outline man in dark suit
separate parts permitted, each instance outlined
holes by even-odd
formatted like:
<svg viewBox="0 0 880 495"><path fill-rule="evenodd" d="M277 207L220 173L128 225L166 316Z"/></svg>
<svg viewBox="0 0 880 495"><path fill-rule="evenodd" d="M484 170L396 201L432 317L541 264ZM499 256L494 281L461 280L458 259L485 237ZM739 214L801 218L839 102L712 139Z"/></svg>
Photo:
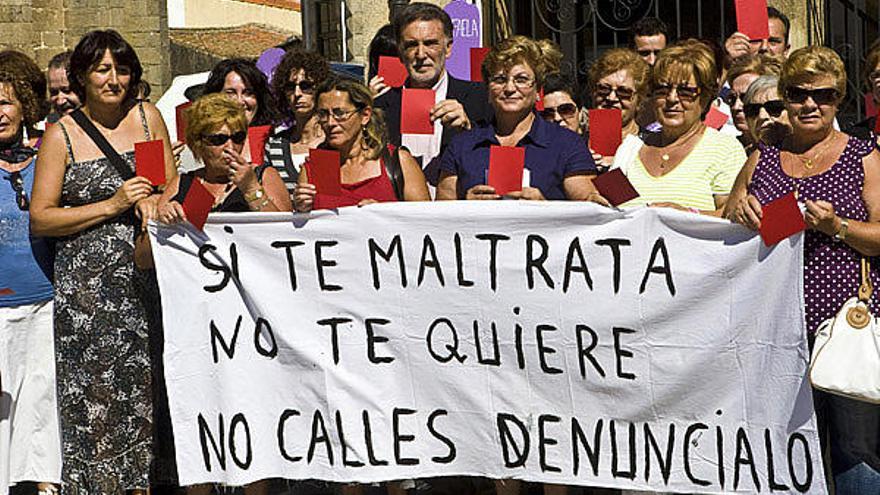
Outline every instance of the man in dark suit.
<svg viewBox="0 0 880 495"><path fill-rule="evenodd" d="M384 111L390 143L398 146L405 146L421 163L429 183L435 187L439 174L439 157L454 134L461 131L470 129L473 123L488 121L491 115L486 89L483 84L456 79L447 73L445 63L452 51L453 33L452 21L446 12L432 4L417 2L407 6L396 16L394 24L401 59L409 75L404 87L435 89L437 101L430 114L435 126L434 135L413 135L400 133L402 89L392 88L376 100L375 107Z"/></svg>

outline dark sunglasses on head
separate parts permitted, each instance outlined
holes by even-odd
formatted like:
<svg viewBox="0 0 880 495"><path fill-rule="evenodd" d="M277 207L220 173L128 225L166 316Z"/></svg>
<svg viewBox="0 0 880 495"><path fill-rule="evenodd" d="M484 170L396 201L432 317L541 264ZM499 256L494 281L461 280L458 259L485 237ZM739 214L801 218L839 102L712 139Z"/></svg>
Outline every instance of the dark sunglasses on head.
<svg viewBox="0 0 880 495"><path fill-rule="evenodd" d="M839 94L836 88L822 88L810 89L793 86L786 88L784 95L785 100L794 103L804 103L810 97L817 105L830 105L836 103L839 98Z"/></svg>
<svg viewBox="0 0 880 495"><path fill-rule="evenodd" d="M761 108L764 108L770 116L776 118L780 116L785 109L784 102L781 100L772 100L762 103L751 103L744 105L743 109L744 113L747 118L754 118L759 115Z"/></svg>
<svg viewBox="0 0 880 495"><path fill-rule="evenodd" d="M7 179L10 181L12 188L16 194L16 202L20 210L25 211L29 210L29 200L24 188L24 182L20 170L15 172L11 172Z"/></svg>
<svg viewBox="0 0 880 495"><path fill-rule="evenodd" d="M239 131L232 134L233 135L219 133L203 135L203 139L211 146L221 146L231 139L236 144L243 144L247 137L247 133L244 131Z"/></svg>
<svg viewBox="0 0 880 495"><path fill-rule="evenodd" d="M315 89L315 85L312 81L306 80L302 80L298 82L292 81L288 81L284 86L284 90L290 93L294 92L298 86L303 93L311 93Z"/></svg>
<svg viewBox="0 0 880 495"><path fill-rule="evenodd" d="M564 118L569 118L573 116L577 113L577 106L573 103L566 103L553 107L546 107L539 114L546 120L552 120L557 113Z"/></svg>

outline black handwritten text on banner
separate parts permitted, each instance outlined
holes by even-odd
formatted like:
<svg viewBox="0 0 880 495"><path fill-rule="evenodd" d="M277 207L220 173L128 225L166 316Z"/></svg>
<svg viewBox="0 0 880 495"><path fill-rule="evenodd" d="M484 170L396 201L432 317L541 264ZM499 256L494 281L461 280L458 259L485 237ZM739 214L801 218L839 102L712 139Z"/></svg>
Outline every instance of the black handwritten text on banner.
<svg viewBox="0 0 880 495"><path fill-rule="evenodd" d="M212 216L203 235L182 227L151 226L163 304L166 373L181 482L242 484L266 477L305 478L361 482L431 476L462 475L688 492L762 491L822 493L824 485L810 395L804 379L807 354L803 328L800 236L767 250L754 235L721 221L656 208L620 213L587 204L502 202L376 205L298 217L242 214Z"/></svg>

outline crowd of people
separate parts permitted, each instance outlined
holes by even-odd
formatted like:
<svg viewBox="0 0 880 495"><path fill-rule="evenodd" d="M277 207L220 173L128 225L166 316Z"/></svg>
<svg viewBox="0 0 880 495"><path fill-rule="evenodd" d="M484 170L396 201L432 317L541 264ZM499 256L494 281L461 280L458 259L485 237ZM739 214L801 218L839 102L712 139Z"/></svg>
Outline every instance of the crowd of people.
<svg viewBox="0 0 880 495"><path fill-rule="evenodd" d="M625 205L677 209L689 214L719 216L752 229L760 229L763 206L793 192L805 210L804 281L808 339L859 287L861 258L880 255L880 157L873 116L841 132L835 116L847 92L847 73L839 55L827 47L810 46L789 52L789 21L783 13L769 8L769 38L755 41L737 31L722 46L707 39L673 40L663 22L649 17L632 26L631 47L610 49L593 61L583 90L571 75L560 72L563 55L553 42L515 35L492 46L480 68L483 82L460 81L445 70L454 39L450 16L432 4L410 3L373 39L366 82L335 74L326 58L296 47L289 49L271 73L265 73L251 60L238 58L219 61L187 111L186 143L171 141L160 111L152 104L137 54L121 35L108 29L84 34L73 51L53 57L45 73L27 55L11 50L0 52L0 325L0 471L0 494L16 484L42 494L146 493L151 487L176 485L171 429L162 375L162 333L158 294L146 226L148 221L186 222L183 199L196 181L214 197L213 211L248 212L308 211L398 201L518 199L585 201L610 206L592 181L607 170L620 169L640 195ZM821 439L828 458L828 478L838 495L880 493L880 406L813 391ZM398 56L409 74L403 88L433 88L436 102L430 112L433 134L401 132L402 87L389 87L375 68L380 55ZM522 190L501 194L486 182L492 145L525 149ZM621 145L611 157L590 150L588 109L620 109ZM342 195L324 195L309 181L315 171L307 156L315 148L339 152ZM134 173L134 143L155 140L163 142L166 184L158 188ZM880 44L866 54L865 84L876 102L880 103ZM272 125L262 163L253 163L248 127ZM705 116L715 109L731 117L719 130L706 124ZM190 152L200 166L189 170L177 167L181 153ZM522 484L510 481L495 483L497 493L519 493ZM245 493L271 493L272 480L245 487ZM546 485L544 493L565 493L567 487ZM412 484L392 483L388 491L404 491ZM211 486L194 486L187 493L209 493ZM342 492L360 493L358 485L345 485ZM869 307L876 316L880 306L875 298Z"/></svg>

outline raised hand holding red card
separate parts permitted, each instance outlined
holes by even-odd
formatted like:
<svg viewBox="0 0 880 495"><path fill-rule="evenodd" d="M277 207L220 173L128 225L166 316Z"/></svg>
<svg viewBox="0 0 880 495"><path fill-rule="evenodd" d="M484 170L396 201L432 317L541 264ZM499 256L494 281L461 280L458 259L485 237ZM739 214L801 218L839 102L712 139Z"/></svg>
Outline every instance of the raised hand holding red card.
<svg viewBox="0 0 880 495"><path fill-rule="evenodd" d="M434 134L434 124L430 118L431 109L435 106L435 91L431 89L421 89L405 88L402 90L401 113L401 126L400 130L401 134Z"/></svg>
<svg viewBox="0 0 880 495"><path fill-rule="evenodd" d="M769 21L766 0L735 0L735 4L737 23L737 30L745 35L751 40L763 40L769 38Z"/></svg>
<svg viewBox="0 0 880 495"><path fill-rule="evenodd" d="M780 241L806 229L803 213L801 212L794 193L792 192L763 206L759 232L766 246L772 246Z"/></svg>
<svg viewBox="0 0 880 495"><path fill-rule="evenodd" d="M309 149L309 155L308 178L310 183L314 185L318 194L334 196L342 196L340 157L340 153L334 150L314 149Z"/></svg>
<svg viewBox="0 0 880 495"><path fill-rule="evenodd" d="M617 206L639 197L639 195L629 180L620 169L613 169L593 179L593 184L601 195L613 206Z"/></svg>
<svg viewBox="0 0 880 495"><path fill-rule="evenodd" d="M248 128L248 140L251 159L251 163L256 166L262 165L264 158L264 149L269 135L271 131L271 126L267 125L265 126L257 126Z"/></svg>
<svg viewBox="0 0 880 495"><path fill-rule="evenodd" d="M521 191L522 187L525 155L525 149L521 147L516 147L498 146L494 145L490 147L490 153L488 179L488 185L493 187L497 195L504 195L512 192Z"/></svg>
<svg viewBox="0 0 880 495"><path fill-rule="evenodd" d="M164 184L166 179L165 172L164 149L164 143L161 139L151 141L135 143L135 161L136 175L147 178L153 186L159 186Z"/></svg>
<svg viewBox="0 0 880 495"><path fill-rule="evenodd" d="M214 204L215 198L208 189L203 186L200 180L193 180L184 199L182 206L187 219L191 224L199 230L202 230L208 216Z"/></svg>
<svg viewBox="0 0 880 495"><path fill-rule="evenodd" d="M590 149L603 156L613 156L616 152L622 141L622 114L620 109L614 108L609 109L593 109L589 110L589 143Z"/></svg>
<svg viewBox="0 0 880 495"><path fill-rule="evenodd" d="M399 87L403 86L408 76L407 70L403 63L396 57L384 56L380 56L379 60L378 73L379 76L383 77L385 84L392 87Z"/></svg>

